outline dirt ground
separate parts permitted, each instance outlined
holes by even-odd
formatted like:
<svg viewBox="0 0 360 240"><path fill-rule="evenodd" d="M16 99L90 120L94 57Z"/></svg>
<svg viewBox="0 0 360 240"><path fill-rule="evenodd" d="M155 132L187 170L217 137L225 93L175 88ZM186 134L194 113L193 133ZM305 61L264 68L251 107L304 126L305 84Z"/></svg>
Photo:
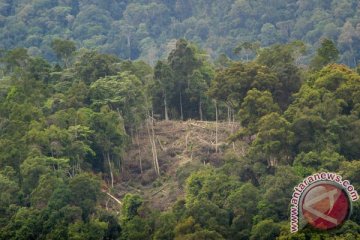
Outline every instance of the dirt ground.
<svg viewBox="0 0 360 240"><path fill-rule="evenodd" d="M153 152L148 130L145 126L141 128L137 134L132 138L132 143L126 152L123 161L123 168L116 180L116 184L110 193L120 201L126 193L135 193L140 195L148 202L150 207L161 210L165 210L177 200L183 197L185 180L192 172L202 168L205 165L210 164L216 166L221 166L224 152L229 149L234 150L240 154L244 151L240 143L230 143L228 140L229 136L237 131L240 127L238 123L224 122L213 122L189 120L187 121L158 121L153 123L156 149L160 170L160 177L156 173L153 158ZM110 196L107 200L107 206L114 207L119 205Z"/></svg>

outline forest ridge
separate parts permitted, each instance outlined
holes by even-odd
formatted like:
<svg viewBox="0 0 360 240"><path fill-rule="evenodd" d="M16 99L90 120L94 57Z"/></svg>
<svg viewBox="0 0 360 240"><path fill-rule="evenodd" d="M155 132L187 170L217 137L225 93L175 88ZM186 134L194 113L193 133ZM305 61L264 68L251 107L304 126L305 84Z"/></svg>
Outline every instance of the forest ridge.
<svg viewBox="0 0 360 240"><path fill-rule="evenodd" d="M200 46L214 59L224 53L232 59L238 59L245 58L246 53L235 54L233 50L240 42L257 42L263 47L278 43L288 43L295 40L301 40L308 45L308 53L301 61L307 63L319 45L322 38L327 38L335 41L340 53L340 62L354 67L360 56L359 50L360 38L360 3L356 0L257 0L226 0L218 1L196 0L156 0L148 1L140 0L132 1L126 0L122 1L110 0L105 1L85 0L2 0L0 4L0 48L7 49L21 46L29 49L30 56L42 56L51 61L55 60L54 54L49 46L53 38L61 38L75 41L77 46L113 54L123 59L142 59L151 65L155 64L157 59L165 59L174 46L177 39L184 38L195 43Z"/></svg>
<svg viewBox="0 0 360 240"><path fill-rule="evenodd" d="M315 239L354 240L360 237L360 201L354 202L351 217L342 225L330 231L316 231L308 225L293 235L289 229L290 202L294 187L305 177L317 172L334 172L346 179L359 191L360 185L360 70L359 64L360 18L358 1L320 1L240 0L208 1L200 0L144 1L2 0L0 7L0 240L101 240L223 240L298 240Z"/></svg>

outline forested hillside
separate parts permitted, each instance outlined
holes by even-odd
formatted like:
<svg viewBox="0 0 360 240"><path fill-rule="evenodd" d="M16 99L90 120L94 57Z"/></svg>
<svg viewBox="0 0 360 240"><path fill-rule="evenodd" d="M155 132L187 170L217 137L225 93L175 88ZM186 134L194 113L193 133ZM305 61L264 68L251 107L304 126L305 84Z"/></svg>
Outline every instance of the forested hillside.
<svg viewBox="0 0 360 240"><path fill-rule="evenodd" d="M74 42L54 37L46 47L57 58L57 65L30 54L34 49L14 48L1 52L0 104L0 239L122 239L126 240L161 239L315 239L359 239L360 205L355 201L351 218L341 227L331 231L320 232L308 227L293 235L289 229L289 206L293 188L304 176L321 171L336 172L350 180L356 189L360 189L360 70L336 63L339 54L335 43L323 38L308 68L300 68L298 60L306 51L306 46L298 41L259 49L253 61L233 61L224 56L213 64L201 48L183 39L178 40L167 58L152 67L142 61L123 60L118 57L83 48L79 49Z"/></svg>
<svg viewBox="0 0 360 240"><path fill-rule="evenodd" d="M351 216L343 225L329 231L319 231L306 224L298 233L290 233L290 201L295 187L305 177L318 172L334 172L349 180L356 190L360 191L360 5L358 0L230 0L215 1L194 0L0 0L0 240L67 240L111 240L163 240L167 239L186 240L309 240L360 240L360 201L354 202Z"/></svg>
<svg viewBox="0 0 360 240"><path fill-rule="evenodd" d="M308 54L300 60L307 63L324 37L335 41L340 53L340 62L355 67L360 56L359 50L360 42L360 3L356 0L229 0L216 1L196 0L157 0L149 1L141 0L131 1L125 0L121 1L111 0L104 1L88 0L1 0L0 5L0 48L7 49L20 46L28 48L30 56L42 56L51 61L55 61L55 56L50 47L53 38L60 38L74 40L77 46L97 50L103 53L111 53L123 59L142 59L151 65L155 64L157 59L165 59L174 46L177 39L184 38L198 44L214 59L225 53L233 59L245 59L249 56L253 58L252 48L249 44L241 45L241 43L256 43L255 45L266 47L275 43L288 43L294 40L301 40L308 44ZM232 51L238 46L238 51Z"/></svg>

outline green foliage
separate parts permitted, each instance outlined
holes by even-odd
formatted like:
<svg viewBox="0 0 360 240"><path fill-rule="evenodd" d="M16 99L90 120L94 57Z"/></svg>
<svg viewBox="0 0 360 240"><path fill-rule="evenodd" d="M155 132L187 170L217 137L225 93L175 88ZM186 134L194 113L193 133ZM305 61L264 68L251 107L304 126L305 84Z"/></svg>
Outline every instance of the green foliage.
<svg viewBox="0 0 360 240"><path fill-rule="evenodd" d="M328 39L323 39L321 43L321 46L317 49L317 53L313 59L312 60L310 64L312 68L318 70L330 63L334 63L339 57L339 52L334 44L335 43Z"/></svg>
<svg viewBox="0 0 360 240"><path fill-rule="evenodd" d="M107 223L107 228L105 233L103 237L103 239L119 239L121 235L121 232L122 230L116 217L113 213L109 213L108 211L104 211L100 213L99 219L102 223L103 222Z"/></svg>
<svg viewBox="0 0 360 240"><path fill-rule="evenodd" d="M174 239L175 235L174 230L175 225L176 227L176 219L174 214L172 213L163 212L156 221L156 230L154 233L153 239L156 240L161 240L159 239L168 240Z"/></svg>
<svg viewBox="0 0 360 240"><path fill-rule="evenodd" d="M77 77L86 83L89 84L99 79L99 78L111 75L115 75L117 71L115 64L119 62L119 59L114 56L105 54L101 54L95 51L83 50L78 55L75 61L74 66L74 71Z"/></svg>
<svg viewBox="0 0 360 240"><path fill-rule="evenodd" d="M285 230L285 223L282 227L281 234L279 238L277 239L284 240L301 240L310 238L313 239L335 239L339 240L344 239L357 239L358 237L358 225L351 221L348 221L338 228L333 229L329 231L314 231L313 229L307 228L303 229L300 231L294 234L295 233L289 233L288 226L286 226L288 230Z"/></svg>
<svg viewBox="0 0 360 240"><path fill-rule="evenodd" d="M291 147L294 137L294 133L291 131L289 122L277 113L271 113L260 118L257 128L258 130L257 136L252 145L253 149L251 150L257 154L261 154L260 158L265 158L268 167L275 166L280 162L284 163L288 163L289 159L291 159Z"/></svg>
<svg viewBox="0 0 360 240"><path fill-rule="evenodd" d="M101 181L92 172L99 170L115 172L114 165L119 166L120 158L127 141L122 114L127 112L128 101L113 111L103 106L92 108L89 98L89 82L78 81L74 69L81 66L79 62L74 68L62 69L51 65L43 59L28 56L25 49L17 49L3 53L1 69L7 76L5 83L1 78L0 125L1 144L0 164L1 212L0 225L1 239L101 239L107 236L121 236L117 220L105 219L98 215L98 208L102 195L100 191ZM93 72L88 76L97 78L116 70L109 70L117 60L106 55L96 54L93 69L86 69ZM134 75L130 75L138 84L135 89L141 84ZM104 70L97 69L98 64L104 66ZM68 51L63 57L72 57ZM76 57L82 56L80 51ZM138 76L144 76L139 71ZM62 51L67 49L57 49Z"/></svg>
<svg viewBox="0 0 360 240"><path fill-rule="evenodd" d="M302 81L301 71L298 65L298 59L306 52L306 48L303 42L299 41L295 41L285 45L275 45L268 48L264 48L260 50L259 55L256 59L257 62L263 65L267 66L274 72L275 72L280 82L276 86L276 88L273 92L273 96L276 102L278 103L282 110L285 110L291 102L292 93L296 93L299 89Z"/></svg>
<svg viewBox="0 0 360 240"><path fill-rule="evenodd" d="M146 219L141 218L139 215L139 210L143 203L143 199L138 195L126 194L123 199L122 212L121 216L120 221L122 225L122 234L121 239L141 240L142 239L150 239L150 227Z"/></svg>
<svg viewBox="0 0 360 240"><path fill-rule="evenodd" d="M51 44L51 48L52 48L56 55L59 60L63 61L65 67L69 67L70 62L72 54L76 49L75 43L71 41L67 40L58 39L54 39Z"/></svg>
<svg viewBox="0 0 360 240"><path fill-rule="evenodd" d="M95 211L96 204L100 196L100 182L98 178L89 174L81 174L77 175L69 181L69 188L71 192L71 201L75 206L79 206L82 210L82 215L84 220L87 220L90 215Z"/></svg>
<svg viewBox="0 0 360 240"><path fill-rule="evenodd" d="M111 110L119 112L124 119L126 128L132 131L144 121L147 110L147 105L144 91L141 89L142 85L141 81L134 75L129 72L122 72L115 76L101 78L90 85L90 96L94 106L98 108L102 106L109 106Z"/></svg>
<svg viewBox="0 0 360 240"><path fill-rule="evenodd" d="M175 83L173 79L173 74L172 70L169 65L159 60L154 68L154 82L151 91L154 93L153 98L154 106L156 106L157 101L161 101L162 100L156 98L160 98L159 97L164 101L158 105L162 106L162 104L164 108L164 112L163 114L165 119L168 120L169 118L168 110L169 106L168 105L170 100L172 96L171 93L174 88Z"/></svg>
<svg viewBox="0 0 360 240"><path fill-rule="evenodd" d="M126 146L127 136L125 132L124 125L122 117L118 113L111 111L107 108L103 108L101 112L94 113L91 118L91 128L96 130L93 140L93 146L96 151L96 158L92 159L93 160L92 164L93 168L102 170L110 175L113 174L112 171L113 166L116 162L118 168L119 166L120 168L121 156L124 146Z"/></svg>
<svg viewBox="0 0 360 240"><path fill-rule="evenodd" d="M224 201L228 196L232 190L236 189L237 186L239 186L239 183L235 181L232 177L225 174L221 172L218 173L211 169L208 169L204 171L200 171L191 175L187 180L187 204L191 204L194 200L198 199L209 200L220 206L224 205Z"/></svg>
<svg viewBox="0 0 360 240"><path fill-rule="evenodd" d="M333 64L324 68L319 72L314 74L307 83L302 86L300 90L295 96L295 100L289 107L285 113L286 118L292 122L292 129L295 134L295 143L298 153L314 150L320 152L324 150L335 150L349 159L356 159L358 155L357 151L353 147L358 138L350 137L357 131L357 120L355 103L359 92L358 86L359 76L353 71L342 65Z"/></svg>
<svg viewBox="0 0 360 240"><path fill-rule="evenodd" d="M112 1L84 1L74 0L64 1L34 0L30 1L20 0L16 2L6 1L1 5L1 32L0 36L1 48L10 49L18 46L22 46L32 49L31 53L45 56L49 61L54 61L56 56L49 45L56 38L72 39L79 46L115 54L124 59L135 59L140 58L152 64L168 53L172 41L181 37L200 44L215 58L224 52L232 58L236 58L238 54L233 52L234 47L240 50L240 57L245 59L253 57L254 48L248 46L256 46L259 40L264 47L277 43L286 43L298 38L310 46L315 46L322 38L338 39L338 47L341 52L341 61L356 67L359 54L356 50L360 40L357 33L359 23L358 18L359 12L357 2L353 0L319 2L315 1L274 1L270 2L263 0L255 2L230 0L219 2L195 1L191 0L171 1L162 0L156 1L126 1L122 2ZM316 52L312 47L310 52Z"/></svg>
<svg viewBox="0 0 360 240"><path fill-rule="evenodd" d="M175 230L175 239L185 239L190 240L201 239L205 240L206 239L224 239L222 236L214 231L204 230L197 224L195 222L193 218L189 217L182 222L178 224Z"/></svg>
<svg viewBox="0 0 360 240"><path fill-rule="evenodd" d="M228 68L218 71L214 79L211 83L211 86L209 90L209 95L216 99L224 102L231 107L236 110L238 110L243 102L246 95L249 90L256 88L260 91L268 90L272 93L276 90L279 83L279 81L275 74L267 67L252 62L246 63L237 62L232 65Z"/></svg>
<svg viewBox="0 0 360 240"><path fill-rule="evenodd" d="M169 59L158 62L154 68L141 61L123 61L111 55L83 49L76 51L72 42L47 38L48 49L52 46L64 63L64 69L32 55L34 49L17 49L1 52L0 81L0 239L276 239L358 239L359 203L354 203L354 215L341 227L329 232L318 232L307 228L291 236L288 227L289 205L294 186L306 175L320 171L337 172L359 189L360 130L360 75L345 65L333 64L322 66L335 60L334 44L327 43L317 52L325 59L319 70L298 68L305 46L300 42L257 49L258 45L248 39L236 49L240 57L254 61L234 62L226 58L216 63L218 70L207 60L207 54L186 40L179 40L174 47L168 46ZM107 10L115 3L66 1L59 7L55 1L37 1L32 8L25 8L22 17L27 18L34 8L53 11L55 21L63 27L74 24L74 30L83 40L84 45L102 41L110 28L115 39L119 31L123 37L118 43L107 42L106 47L128 51L127 57L136 57L139 38L145 38L140 44L150 57L154 47L151 37L165 38L162 29L151 23L159 21L169 25L178 24L171 31L191 38L198 35L204 40L213 34L205 17L199 24L195 18L187 19L189 14L198 14L198 9L224 15L238 16L239 21L229 18L229 25L245 28L249 24L264 34L258 38L268 43L289 37L291 27L300 28L293 22L273 22L266 13L258 25L253 18L261 7L257 1L235 1L227 10L208 3L185 1L176 1L176 7L170 12L172 3L123 3L116 6L123 11ZM191 167L185 164L176 172L177 188L183 192L175 203L164 211L154 210L147 191L135 195L119 191L118 183L133 176L122 162L131 140L135 139L151 110L154 115L175 120L192 118L201 119L215 119L215 101L218 121L240 121L242 129L228 139L235 141L232 150L225 144L215 156L219 166L204 165L194 156ZM2 17L13 15L22 5L12 6L9 11L0 6ZM283 14L292 16L291 6L276 2ZM350 52L350 40L342 30L341 45ZM158 157L162 169L169 169L163 161L168 152L163 149ZM172 175L166 176L155 181L167 189L166 181L172 181ZM120 209L105 200L119 198ZM350 6L334 4L330 7L353 10ZM298 8L312 10L308 3L301 3ZM186 29L185 23L194 26L192 32ZM110 24L112 18L123 19L114 24ZM317 30L305 38L316 38ZM172 12L178 16L178 20L170 19ZM331 27L326 24L327 34L332 34ZM59 26L50 21L43 26ZM132 21L139 23L137 28L130 26ZM326 6L312 1L320 9ZM36 36L41 29L31 29ZM135 176L128 185L138 182ZM326 16L319 11L319 19ZM37 42L33 35L29 42ZM229 27L224 25L224 35Z"/></svg>
<svg viewBox="0 0 360 240"><path fill-rule="evenodd" d="M254 54L256 54L260 47L260 43L258 42L252 43L254 42L242 42L244 43L240 43L234 50L234 53L237 54L245 55L246 59L246 61L249 61L249 55L256 53Z"/></svg>
<svg viewBox="0 0 360 240"><path fill-rule="evenodd" d="M271 93L267 91L258 91L257 89L249 90L241 106L239 113L240 118L242 126L251 129L255 128L259 119L267 114L274 112L279 112L280 110L276 103L274 103Z"/></svg>
<svg viewBox="0 0 360 240"><path fill-rule="evenodd" d="M47 239L66 239L70 238L79 239L93 239L101 239L107 229L107 223L99 221L98 219L88 218L89 214L94 212L94 207L97 203L100 190L99 181L88 174L82 174L74 177L69 183L65 183L62 179L54 176L47 175L43 175L38 186L31 194L31 207L18 208L12 216L6 223L0 236L1 238L12 239L37 239L43 236ZM53 184L51 189L48 184Z"/></svg>
<svg viewBox="0 0 360 240"><path fill-rule="evenodd" d="M143 201L140 196L136 195L128 194L123 198L122 213L121 220L124 224L132 219L137 215L138 215L138 208L142 205Z"/></svg>
<svg viewBox="0 0 360 240"><path fill-rule="evenodd" d="M4 213L6 212L8 207L12 204L16 204L18 199L18 194L19 188L16 182L13 181L6 176L2 174L0 174L0 211ZM1 223L3 221L2 217L1 219Z"/></svg>
<svg viewBox="0 0 360 240"><path fill-rule="evenodd" d="M39 209L43 208L48 205L49 201L53 194L54 190L60 187L63 183L62 179L58 178L53 175L48 174L46 175L42 175L39 180L39 182L37 186L31 193L31 205ZM53 186L50 189L49 186Z"/></svg>
<svg viewBox="0 0 360 240"><path fill-rule="evenodd" d="M4 227L0 234L1 239L38 239L41 227L39 216L39 211L35 209L24 207L20 207L16 212L11 218L8 225Z"/></svg>
<svg viewBox="0 0 360 240"><path fill-rule="evenodd" d="M294 186L296 186L301 179L290 166L279 166L275 171L275 175L269 175L262 179L263 182L262 189L264 192L261 199L258 203L258 215L255 220L272 219L278 221L287 220L289 216L289 211L288 211L293 190Z"/></svg>
<svg viewBox="0 0 360 240"><path fill-rule="evenodd" d="M190 217L186 219L185 219L178 224L175 229L175 235L178 236L189 234L194 232L200 228L200 226L194 222L196 221L191 217Z"/></svg>
<svg viewBox="0 0 360 240"><path fill-rule="evenodd" d="M96 219L94 220L89 220L91 221L87 223L79 222L74 222L76 223L70 225L69 228L69 239L74 240L89 239L93 240L102 239L104 235L107 228L107 224Z"/></svg>
<svg viewBox="0 0 360 240"><path fill-rule="evenodd" d="M360 161L358 160L355 161L350 161L352 162L346 161L344 161L339 164L341 164L340 167L339 171L343 177L344 179L348 179L353 184L357 190L360 186L360 178L359 171L360 171L359 167Z"/></svg>
<svg viewBox="0 0 360 240"><path fill-rule="evenodd" d="M45 163L45 159L40 157L36 157L34 158L28 158L22 163L21 168L21 173L23 180L23 189L25 193L29 193L37 186L41 175L44 174L49 171L47 164Z"/></svg>
<svg viewBox="0 0 360 240"><path fill-rule="evenodd" d="M147 220L142 218L138 216L135 216L130 220L124 223L123 227L123 231L121 237L121 239L127 240L127 239L131 240L135 240L150 239L150 227L147 222Z"/></svg>
<svg viewBox="0 0 360 240"><path fill-rule="evenodd" d="M226 210L222 209L217 205L215 203L205 199L203 200L196 200L189 204L188 209L188 214L193 217L198 224L202 227L225 235L228 226L229 220L228 212Z"/></svg>
<svg viewBox="0 0 360 240"><path fill-rule="evenodd" d="M252 230L251 237L250 239L257 240L257 239L262 240L268 240L276 238L279 234L280 233L280 229L278 225L271 220L263 220L254 226Z"/></svg>
<svg viewBox="0 0 360 240"><path fill-rule="evenodd" d="M26 66L28 61L29 61L29 57L27 53L27 49L23 48L16 48L12 50L7 52L6 53L2 58L1 60L5 65L6 69L8 72L12 72L16 70L16 68L21 68Z"/></svg>
<svg viewBox="0 0 360 240"><path fill-rule="evenodd" d="M206 92L214 75L214 71L213 67L207 60L206 53L199 49L194 45L183 39L177 41L175 49L169 53L167 62L163 61L158 61L154 69L154 78L152 83L149 88L152 97L153 109L167 120L171 118L183 119L194 118L201 119L208 118L213 114L208 111L212 104Z"/></svg>
<svg viewBox="0 0 360 240"><path fill-rule="evenodd" d="M257 211L257 203L259 200L259 190L250 183L246 183L235 191L231 193L231 195L227 198L226 203L226 207L232 210L232 217L230 230L231 232L232 239L249 237L249 233L248 230L251 229L253 223L252 218L256 215Z"/></svg>
<svg viewBox="0 0 360 240"><path fill-rule="evenodd" d="M336 152L324 151L320 153L312 152L307 153L301 152L303 153L298 154L294 161L294 165L295 169L304 170L306 171L301 173L301 175L305 177L305 176L313 174L314 172L325 171L335 172L338 170L340 162L344 161L346 159L338 153Z"/></svg>

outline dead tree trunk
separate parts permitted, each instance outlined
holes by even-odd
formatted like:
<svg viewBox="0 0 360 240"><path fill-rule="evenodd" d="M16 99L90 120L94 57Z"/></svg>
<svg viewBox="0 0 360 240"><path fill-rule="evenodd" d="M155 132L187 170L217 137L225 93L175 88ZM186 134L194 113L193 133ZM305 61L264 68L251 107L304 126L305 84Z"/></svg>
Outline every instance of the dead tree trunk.
<svg viewBox="0 0 360 240"><path fill-rule="evenodd" d="M160 176L160 171L158 159L157 149L156 148L155 133L154 128L152 123L151 127L152 126L151 128L152 132L152 139L154 147L155 157L155 163L157 175Z"/></svg>
<svg viewBox="0 0 360 240"><path fill-rule="evenodd" d="M216 124L216 134L215 139L216 137L215 145L216 143L215 147L215 150L217 154L218 152L218 112L217 103L215 99L215 108Z"/></svg>
<svg viewBox="0 0 360 240"><path fill-rule="evenodd" d="M165 112L165 120L168 121L169 119L168 114L167 101L166 92L164 95L164 106L165 110L164 108Z"/></svg>
<svg viewBox="0 0 360 240"><path fill-rule="evenodd" d="M227 106L228 120L229 126L231 122L231 111L229 106Z"/></svg>
<svg viewBox="0 0 360 240"><path fill-rule="evenodd" d="M232 119L231 134L235 133L234 132L235 122L235 113L234 109L231 109ZM232 145L234 152L235 150L235 143L233 140Z"/></svg>
<svg viewBox="0 0 360 240"><path fill-rule="evenodd" d="M182 98L182 94L180 89L180 106L181 120L183 120L184 119L183 114Z"/></svg>
<svg viewBox="0 0 360 240"><path fill-rule="evenodd" d="M131 35L129 34L127 34L127 44L129 53L128 60L131 60Z"/></svg>
<svg viewBox="0 0 360 240"><path fill-rule="evenodd" d="M203 118L202 105L202 101L200 97L199 104L199 113L200 119L202 122Z"/></svg>
<svg viewBox="0 0 360 240"><path fill-rule="evenodd" d="M142 161L141 151L140 147L139 138L139 133L137 129L137 131L136 138L138 150L139 158L139 164L140 170L142 175L143 174Z"/></svg>
<svg viewBox="0 0 360 240"><path fill-rule="evenodd" d="M110 174L111 178L111 186L113 189L114 185L114 178L112 169L112 165L111 164L109 152L107 152L107 160L109 167Z"/></svg>
<svg viewBox="0 0 360 240"><path fill-rule="evenodd" d="M160 173L158 159L156 147L155 138L154 130L153 125L153 119L151 119L151 121L149 116L147 123L147 127L149 139L151 144L153 159L154 168L157 175L160 176Z"/></svg>

